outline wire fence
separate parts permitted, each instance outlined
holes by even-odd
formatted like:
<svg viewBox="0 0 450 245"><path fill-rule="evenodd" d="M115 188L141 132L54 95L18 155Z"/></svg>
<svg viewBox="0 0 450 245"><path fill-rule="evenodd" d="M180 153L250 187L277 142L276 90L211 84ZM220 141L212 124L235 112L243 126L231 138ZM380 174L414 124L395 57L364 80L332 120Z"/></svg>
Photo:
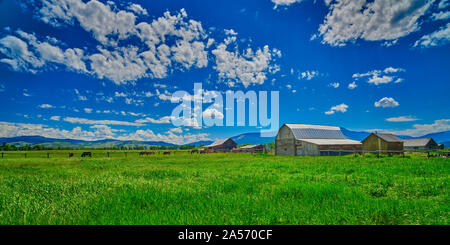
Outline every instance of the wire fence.
<svg viewBox="0 0 450 245"><path fill-rule="evenodd" d="M399 151L389 150L379 150L375 151L359 150L319 150L321 156L335 156L354 155L355 157L359 155L364 157L366 154L375 155L378 157L385 156L389 156L400 155L403 157L408 154L416 154L425 155L428 157L450 157L450 150L432 149L428 150L403 150Z"/></svg>
<svg viewBox="0 0 450 245"><path fill-rule="evenodd" d="M40 151L29 151L25 152L15 151L0 152L0 159L9 159L48 158L48 159L53 158L119 158L138 157L159 156L163 156L185 154L190 153L190 151L184 150L172 150L170 151L85 151L81 152L61 151L54 151L50 152Z"/></svg>

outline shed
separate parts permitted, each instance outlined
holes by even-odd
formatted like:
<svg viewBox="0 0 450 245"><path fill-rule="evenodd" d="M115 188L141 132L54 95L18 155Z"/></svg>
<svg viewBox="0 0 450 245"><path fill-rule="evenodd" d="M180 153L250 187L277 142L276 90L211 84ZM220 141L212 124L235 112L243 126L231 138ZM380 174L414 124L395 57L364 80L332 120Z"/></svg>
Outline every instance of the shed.
<svg viewBox="0 0 450 245"><path fill-rule="evenodd" d="M229 152L234 148L236 148L237 144L235 141L230 138L226 138L228 139L221 139L217 140L213 143L212 144L205 147L208 152Z"/></svg>
<svg viewBox="0 0 450 245"><path fill-rule="evenodd" d="M403 149L404 145L404 141L398 137L392 134L384 133L372 133L366 138L362 141L363 145L363 150L369 152L380 152L395 153L399 153L404 150Z"/></svg>
<svg viewBox="0 0 450 245"><path fill-rule="evenodd" d="M363 150L361 142L347 139L341 131L339 127L331 126L296 124L284 124L279 130L275 140L275 154L278 155L306 156L337 155L351 154L354 152Z"/></svg>
<svg viewBox="0 0 450 245"><path fill-rule="evenodd" d="M403 140L404 144L404 149L407 150L431 150L440 149L438 144L431 138L420 138L416 139L405 139Z"/></svg>
<svg viewBox="0 0 450 245"><path fill-rule="evenodd" d="M241 147L234 149L233 148L233 152L250 153L261 153L265 150L264 149L263 145L249 145Z"/></svg>

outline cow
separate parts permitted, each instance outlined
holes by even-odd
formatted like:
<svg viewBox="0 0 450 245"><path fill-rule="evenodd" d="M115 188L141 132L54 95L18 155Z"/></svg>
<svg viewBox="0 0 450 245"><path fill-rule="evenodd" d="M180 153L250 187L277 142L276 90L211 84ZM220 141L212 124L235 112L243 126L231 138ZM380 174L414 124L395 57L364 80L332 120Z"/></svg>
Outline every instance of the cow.
<svg viewBox="0 0 450 245"><path fill-rule="evenodd" d="M202 149L198 151L200 152L198 153L202 154L206 154L208 152L204 149Z"/></svg>
<svg viewBox="0 0 450 245"><path fill-rule="evenodd" d="M141 152L140 153L141 157L143 155L153 155L156 153L152 151L143 151Z"/></svg>
<svg viewBox="0 0 450 245"><path fill-rule="evenodd" d="M73 157L74 155L75 154L71 152L70 154L69 152L69 158Z"/></svg>
<svg viewBox="0 0 450 245"><path fill-rule="evenodd" d="M92 153L90 152L83 152L81 156L82 157L86 157L87 156L92 157Z"/></svg>
<svg viewBox="0 0 450 245"><path fill-rule="evenodd" d="M191 154L198 153L199 153L199 150L197 149L193 149L195 150L191 150L190 154L191 152Z"/></svg>
<svg viewBox="0 0 450 245"><path fill-rule="evenodd" d="M172 153L170 151L167 151L163 152L163 155L170 155Z"/></svg>

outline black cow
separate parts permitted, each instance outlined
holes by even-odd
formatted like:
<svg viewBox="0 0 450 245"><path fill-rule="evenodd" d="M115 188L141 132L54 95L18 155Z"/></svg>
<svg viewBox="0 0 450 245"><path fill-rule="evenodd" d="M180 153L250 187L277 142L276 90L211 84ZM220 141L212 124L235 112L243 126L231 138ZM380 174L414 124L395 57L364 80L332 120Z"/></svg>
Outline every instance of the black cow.
<svg viewBox="0 0 450 245"><path fill-rule="evenodd" d="M82 157L86 157L87 156L92 157L92 153L90 152L83 152L81 156Z"/></svg>
<svg viewBox="0 0 450 245"><path fill-rule="evenodd" d="M71 152L70 154L69 152L69 157L73 157L74 155L75 154Z"/></svg>
<svg viewBox="0 0 450 245"><path fill-rule="evenodd" d="M163 155L170 155L172 153L170 151L167 151L163 152Z"/></svg>

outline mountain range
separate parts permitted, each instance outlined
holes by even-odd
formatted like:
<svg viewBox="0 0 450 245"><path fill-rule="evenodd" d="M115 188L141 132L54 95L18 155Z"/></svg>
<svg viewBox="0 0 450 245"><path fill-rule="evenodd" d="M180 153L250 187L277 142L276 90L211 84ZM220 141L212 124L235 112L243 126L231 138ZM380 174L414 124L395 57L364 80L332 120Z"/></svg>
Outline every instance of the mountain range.
<svg viewBox="0 0 450 245"><path fill-rule="evenodd" d="M0 138L0 144L4 142L5 143L12 144L17 146L30 145L41 145L45 147L59 147L82 148L88 147L91 148L118 147L123 146L176 146L173 144L161 141L123 141L111 139L106 139L94 141L90 141L71 139L62 139L48 138L40 136L17 136L19 137L4 138ZM247 144L259 144L268 143L275 140L275 137L267 138L260 137L260 133L255 132L253 133L245 133L231 137L238 145ZM445 131L443 132L433 133L418 137L414 137L402 135L397 136L405 139L410 138L432 138L437 142L446 146L444 147L450 147L450 131ZM360 141L361 141L371 133L359 131L354 131L343 128L340 128L344 135L350 139ZM200 141L198 142L189 143L188 145L195 145L197 146L210 144L214 141Z"/></svg>

